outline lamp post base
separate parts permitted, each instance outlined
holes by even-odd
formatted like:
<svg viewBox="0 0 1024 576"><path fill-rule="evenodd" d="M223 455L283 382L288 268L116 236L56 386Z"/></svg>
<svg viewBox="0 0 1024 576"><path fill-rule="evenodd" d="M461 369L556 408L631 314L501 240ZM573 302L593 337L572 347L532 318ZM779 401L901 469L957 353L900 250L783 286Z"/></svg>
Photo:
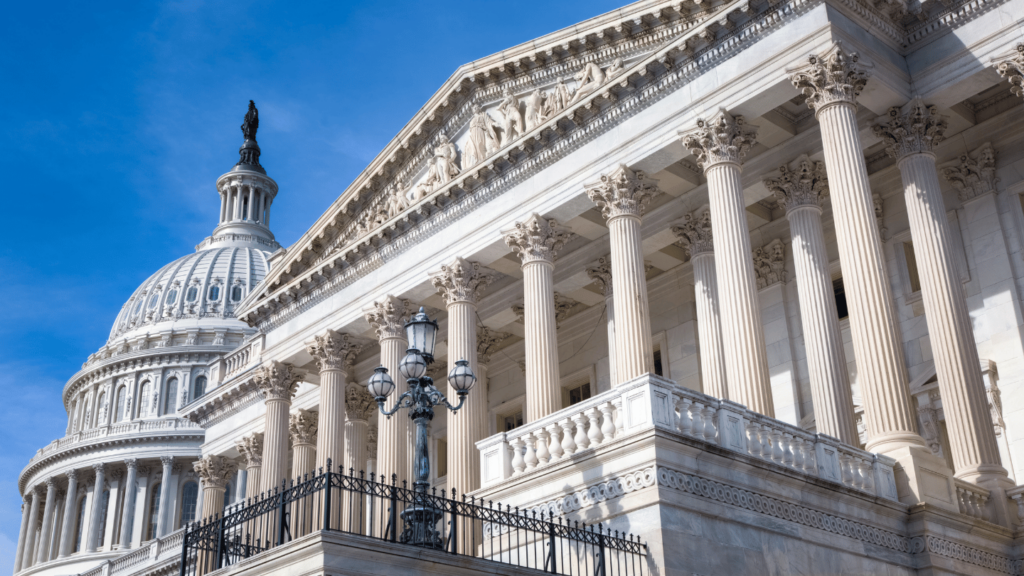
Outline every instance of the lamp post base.
<svg viewBox="0 0 1024 576"><path fill-rule="evenodd" d="M439 531L434 528L443 517L443 511L418 502L401 513L405 527L399 538L401 543L433 549L442 549L443 545Z"/></svg>

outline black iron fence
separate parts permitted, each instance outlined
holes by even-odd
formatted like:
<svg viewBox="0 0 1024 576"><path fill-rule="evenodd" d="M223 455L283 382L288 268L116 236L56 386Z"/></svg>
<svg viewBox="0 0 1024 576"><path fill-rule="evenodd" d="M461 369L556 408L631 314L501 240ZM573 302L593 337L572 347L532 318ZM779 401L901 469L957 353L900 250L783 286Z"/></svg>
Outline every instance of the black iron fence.
<svg viewBox="0 0 1024 576"><path fill-rule="evenodd" d="M402 485L377 481L374 476L327 470L288 482L270 493L226 509L224 513L188 526L184 537L180 576L200 576L259 554L315 531L338 531L376 539L416 546L569 576L643 576L647 547L638 537L583 524L463 496L419 492Z"/></svg>

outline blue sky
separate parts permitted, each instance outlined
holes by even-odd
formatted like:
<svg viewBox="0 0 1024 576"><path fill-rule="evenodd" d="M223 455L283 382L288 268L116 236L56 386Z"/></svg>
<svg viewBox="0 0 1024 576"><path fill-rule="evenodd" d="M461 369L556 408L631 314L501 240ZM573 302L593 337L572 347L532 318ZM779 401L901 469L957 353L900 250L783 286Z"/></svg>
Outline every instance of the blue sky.
<svg viewBox="0 0 1024 576"><path fill-rule="evenodd" d="M190 252L215 226L220 203L213 182L237 161L241 121L249 98L260 108L261 161L281 189L274 207L273 229L282 245L295 241L459 65L622 6L621 0L520 0L516 2L157 2L85 3L13 2L6 5L0 28L0 252L0 383L5 399L0 408L0 573L12 567L21 514L16 478L36 449L63 435L67 420L59 396L64 383L105 340L116 314L138 284L164 264Z"/></svg>

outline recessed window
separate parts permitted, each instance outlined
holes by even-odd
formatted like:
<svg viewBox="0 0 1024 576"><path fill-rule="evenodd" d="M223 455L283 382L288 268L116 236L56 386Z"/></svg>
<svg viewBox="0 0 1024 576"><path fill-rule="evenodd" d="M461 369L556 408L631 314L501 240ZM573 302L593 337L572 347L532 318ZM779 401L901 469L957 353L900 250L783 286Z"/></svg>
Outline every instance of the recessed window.
<svg viewBox="0 0 1024 576"><path fill-rule="evenodd" d="M126 391L124 385L117 390L116 397L114 420L115 423L123 420L125 407L125 399Z"/></svg>
<svg viewBox="0 0 1024 576"><path fill-rule="evenodd" d="M833 281L833 288L836 306L839 320L849 317L848 306L844 286L842 278L839 278Z"/></svg>
<svg viewBox="0 0 1024 576"><path fill-rule="evenodd" d="M170 290L167 295L165 299L165 305L171 305L177 300L178 291L176 288Z"/></svg>
<svg viewBox="0 0 1024 576"><path fill-rule="evenodd" d="M568 393L569 399L569 405L573 405L588 399L591 397L591 388L589 382L574 388L569 389Z"/></svg>
<svg viewBox="0 0 1024 576"><path fill-rule="evenodd" d="M152 490L150 496L150 510L147 535L146 540L151 540L157 537L157 522L159 515L160 492L163 488L163 483L158 483Z"/></svg>
<svg viewBox="0 0 1024 576"><path fill-rule="evenodd" d="M159 299L159 294L155 293L151 295L149 303L149 309L153 309L157 306Z"/></svg>
<svg viewBox="0 0 1024 576"><path fill-rule="evenodd" d="M914 250L913 242L902 242L911 292L918 292L921 288L920 280L916 263L916 258Z"/></svg>
<svg viewBox="0 0 1024 576"><path fill-rule="evenodd" d="M189 302L193 302L197 299L198 295L198 288L195 286L191 286L188 290L186 296L186 300Z"/></svg>
<svg viewBox="0 0 1024 576"><path fill-rule="evenodd" d="M181 518L181 527L196 520L197 505L198 497L198 483L191 481L185 484L182 493Z"/></svg>
<svg viewBox="0 0 1024 576"><path fill-rule="evenodd" d="M194 380L193 391L193 399L198 398L205 394L205 390L207 382L207 378L204 376L199 376Z"/></svg>
<svg viewBox="0 0 1024 576"><path fill-rule="evenodd" d="M177 395L178 385L178 379L172 377L167 382L167 388L165 398L164 414L174 414L176 411L176 406L175 399Z"/></svg>
<svg viewBox="0 0 1024 576"><path fill-rule="evenodd" d="M138 315L141 311L144 305L145 299L145 295L144 293L139 296L139 299L135 309L135 315Z"/></svg>
<svg viewBox="0 0 1024 576"><path fill-rule="evenodd" d="M218 285L214 285L210 287L208 298L211 301L218 301L220 293L220 289Z"/></svg>
<svg viewBox="0 0 1024 576"><path fill-rule="evenodd" d="M654 370L655 374L659 376L664 376L661 350L659 349L653 351Z"/></svg>
<svg viewBox="0 0 1024 576"><path fill-rule="evenodd" d="M243 295L243 290L241 285L236 285L232 288L231 297L231 301L237 302L241 300Z"/></svg>
<svg viewBox="0 0 1024 576"><path fill-rule="evenodd" d="M502 421L503 425L502 430L507 432L523 425L523 411L516 412L518 413L502 417Z"/></svg>

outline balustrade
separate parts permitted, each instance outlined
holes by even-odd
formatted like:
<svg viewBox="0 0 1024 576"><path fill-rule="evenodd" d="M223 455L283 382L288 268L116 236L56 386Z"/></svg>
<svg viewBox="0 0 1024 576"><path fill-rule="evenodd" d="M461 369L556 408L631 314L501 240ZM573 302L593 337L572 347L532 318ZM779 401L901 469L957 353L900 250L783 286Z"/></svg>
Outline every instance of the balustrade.
<svg viewBox="0 0 1024 576"><path fill-rule="evenodd" d="M987 506L990 495L989 491L974 484L958 479L954 479L956 489L958 506L961 513L982 520L990 520L989 516Z"/></svg>

